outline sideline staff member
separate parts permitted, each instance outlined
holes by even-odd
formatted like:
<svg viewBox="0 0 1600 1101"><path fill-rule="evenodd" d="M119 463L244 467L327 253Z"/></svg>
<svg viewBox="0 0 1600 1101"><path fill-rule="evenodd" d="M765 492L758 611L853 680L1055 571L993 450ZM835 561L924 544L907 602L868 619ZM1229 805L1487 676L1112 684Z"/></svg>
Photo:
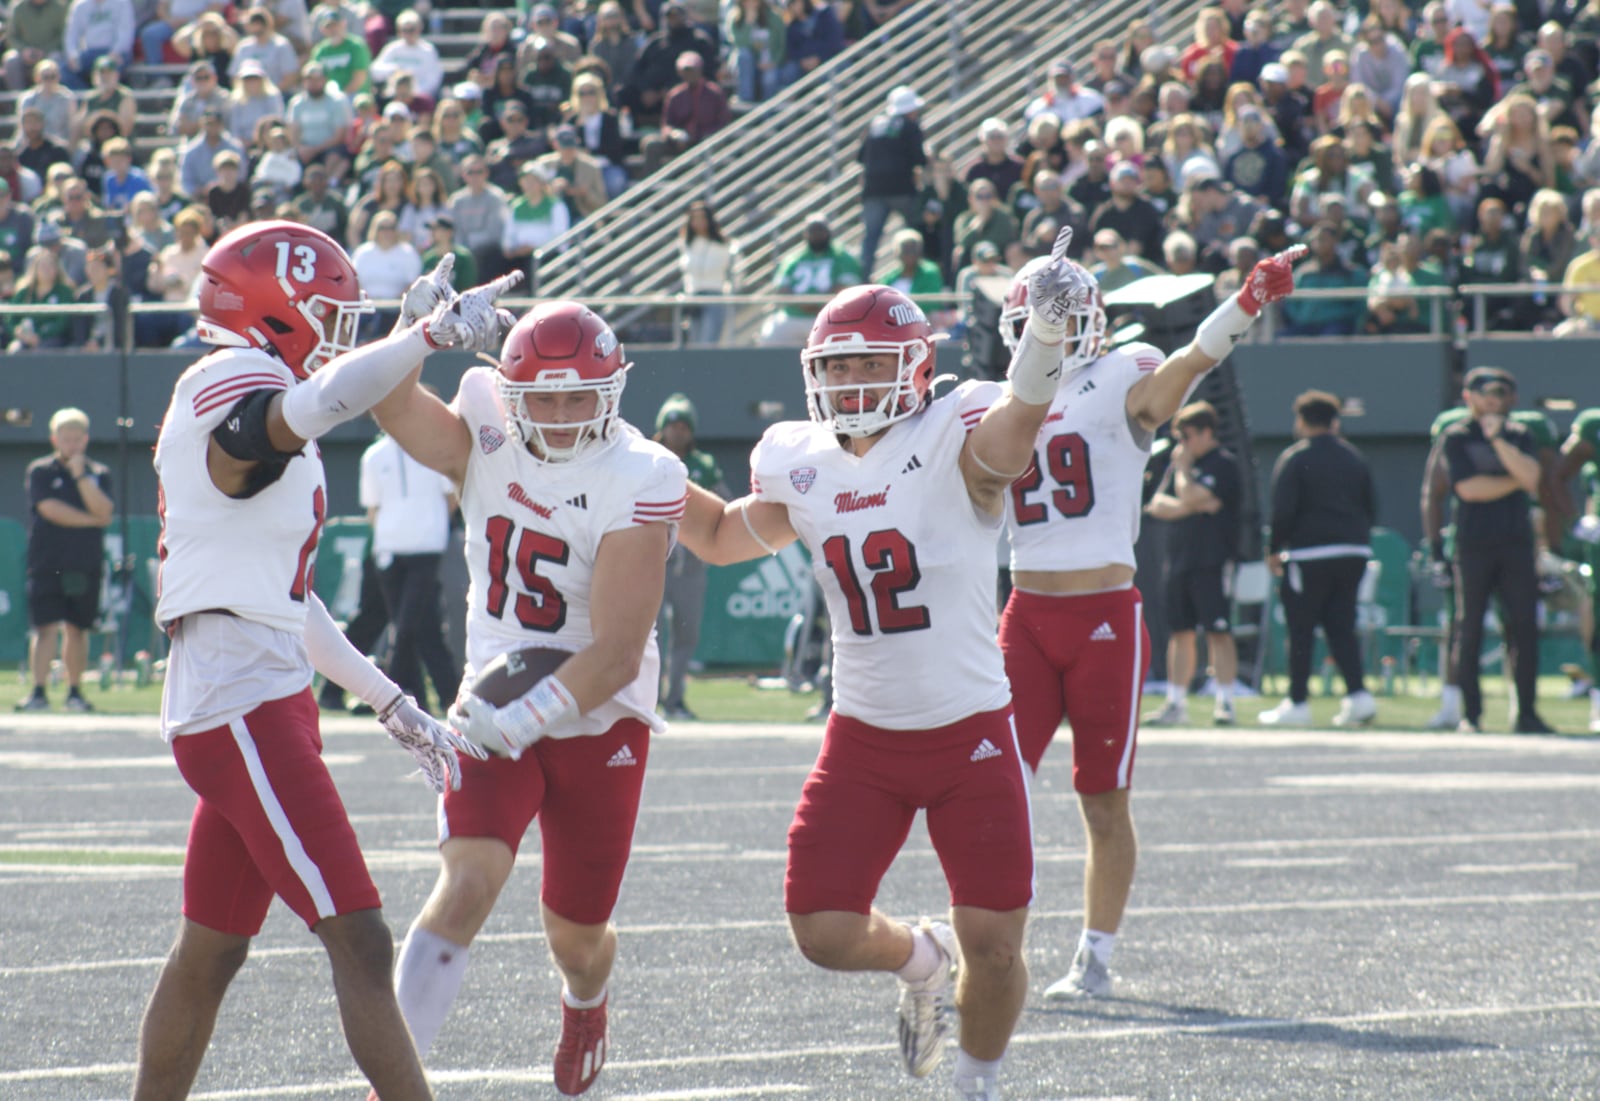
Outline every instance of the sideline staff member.
<svg viewBox="0 0 1600 1101"><path fill-rule="evenodd" d="M1347 693L1333 724L1342 727L1370 722L1376 715L1376 702L1364 686L1361 648L1356 629L1358 591L1371 552L1369 542L1376 515L1375 488L1368 463L1359 451L1339 435L1340 400L1332 394L1314 390L1301 394L1294 403L1296 442L1274 464L1271 493L1271 518L1266 565L1279 580L1288 637L1289 698L1258 717L1263 725L1308 726L1312 722L1307 700L1316 626L1323 626L1330 652L1344 677Z"/></svg>
<svg viewBox="0 0 1600 1101"><path fill-rule="evenodd" d="M1484 618L1490 594L1498 596L1507 651L1513 671L1518 704L1514 732L1535 734L1552 732L1536 711L1536 682L1538 663L1536 552L1529 510L1541 482L1536 442L1527 429L1506 417L1516 391L1514 376L1500 367L1478 367L1467 373L1463 397L1472 417L1445 431L1439 443L1455 501L1456 602L1459 614L1455 663L1463 705L1462 732L1481 732L1482 702L1479 673Z"/></svg>
<svg viewBox="0 0 1600 1101"><path fill-rule="evenodd" d="M111 480L108 468L86 458L90 422L85 412L71 407L58 410L48 422L54 454L35 461L27 468L26 483L30 507L26 583L30 622L34 629L30 652L33 693L16 706L19 711L48 710L46 686L59 635L68 685L67 710L85 712L94 710L79 689L88 654L88 633L98 616L103 560L103 530L112 520Z"/></svg>
<svg viewBox="0 0 1600 1101"><path fill-rule="evenodd" d="M1217 414L1210 402L1198 401L1183 407L1173 421L1173 431L1179 442L1172 450L1169 471L1145 511L1153 518L1176 522L1166 541L1165 606L1170 635L1168 647L1168 700L1163 707L1143 720L1148 725L1181 725L1187 721L1186 696L1196 665L1196 630L1205 630L1217 691L1213 720L1217 725L1231 725L1236 719L1231 695L1237 672L1237 653L1231 632L1229 590L1231 564L1236 561L1242 497L1242 480L1238 461L1216 441Z"/></svg>

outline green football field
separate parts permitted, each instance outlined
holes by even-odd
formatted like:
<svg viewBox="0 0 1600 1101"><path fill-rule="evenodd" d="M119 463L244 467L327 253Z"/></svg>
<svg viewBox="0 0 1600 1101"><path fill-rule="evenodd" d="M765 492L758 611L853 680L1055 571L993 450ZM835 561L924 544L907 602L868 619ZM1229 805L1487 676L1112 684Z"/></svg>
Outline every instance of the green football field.
<svg viewBox="0 0 1600 1101"><path fill-rule="evenodd" d="M700 720L714 722L799 722L818 704L817 694L765 687L754 673L692 678L687 702ZM1379 714L1373 730L1420 730L1437 708L1436 681L1429 682L1426 696L1415 683L1411 695L1378 696ZM1588 700L1566 700L1568 681L1562 675L1542 678L1540 686L1540 711L1548 723L1564 734L1587 734L1589 714ZM84 693L97 709L110 714L147 715L159 713L160 685L99 687L91 674ZM1484 678L1486 732L1507 732L1508 695L1503 677ZM1278 703L1283 686L1280 680L1273 693L1237 701L1240 726L1254 725L1257 713ZM1314 681L1311 703L1316 726L1329 727L1339 699L1318 696L1320 681ZM1188 705L1192 726L1210 726L1210 700L1194 696ZM60 710L63 691L56 687L51 696L54 709ZM16 700L26 693L21 678L14 680ZM1146 696L1145 710L1153 710L1162 701Z"/></svg>

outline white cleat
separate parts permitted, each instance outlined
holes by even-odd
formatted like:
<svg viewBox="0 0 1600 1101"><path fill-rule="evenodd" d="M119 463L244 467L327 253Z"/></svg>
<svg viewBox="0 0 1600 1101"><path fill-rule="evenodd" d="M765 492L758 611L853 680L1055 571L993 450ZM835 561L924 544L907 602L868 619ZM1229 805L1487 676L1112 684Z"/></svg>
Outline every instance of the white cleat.
<svg viewBox="0 0 1600 1101"><path fill-rule="evenodd" d="M1112 980L1108 969L1088 947L1080 945L1068 974L1045 990L1045 999L1052 1001L1075 1000L1110 997L1112 990Z"/></svg>
<svg viewBox="0 0 1600 1101"><path fill-rule="evenodd" d="M1265 726L1284 727L1309 727L1313 722L1308 702L1295 703L1288 699L1284 699L1274 708L1261 712L1258 716L1258 723Z"/></svg>
<svg viewBox="0 0 1600 1101"><path fill-rule="evenodd" d="M1345 697L1333 721L1335 727L1349 727L1369 724L1377 715L1377 704L1370 692L1363 691Z"/></svg>
<svg viewBox="0 0 1600 1101"><path fill-rule="evenodd" d="M1144 726L1182 726L1188 723L1186 705L1179 701L1168 700L1159 709L1144 716L1141 721Z"/></svg>
<svg viewBox="0 0 1600 1101"><path fill-rule="evenodd" d="M947 924L923 919L920 930L932 936L942 955L941 963L929 978L913 983L901 980L898 1009L900 1045L907 1072L915 1077L926 1077L938 1066L950 1030L949 1013L958 958L958 949L953 929Z"/></svg>

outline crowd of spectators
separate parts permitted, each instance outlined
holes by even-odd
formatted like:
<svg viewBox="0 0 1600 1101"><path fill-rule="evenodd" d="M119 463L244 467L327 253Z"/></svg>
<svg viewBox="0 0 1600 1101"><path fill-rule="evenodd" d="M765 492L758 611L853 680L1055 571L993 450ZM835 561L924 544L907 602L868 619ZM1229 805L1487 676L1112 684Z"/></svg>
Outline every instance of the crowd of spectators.
<svg viewBox="0 0 1600 1101"><path fill-rule="evenodd" d="M876 245L892 212L923 237L923 256L940 271L943 291L958 288L980 242L992 244L1010 271L1046 252L1062 223L1075 227L1074 247L1108 292L1151 274L1200 272L1219 276L1219 293L1229 292L1259 258L1303 240L1314 254L1299 270L1300 286L1365 289L1348 299L1293 298L1281 306L1280 331L1296 336L1426 332L1431 310L1416 288L1527 281L1550 283L1550 294L1489 299L1490 327L1578 334L1600 328L1600 294L1561 293L1600 277L1600 86L1600 3L1595 0L1438 0L1226 1L1197 13L1190 42L1180 49L1162 45L1148 22L1134 21L1123 40L1094 42L1086 67L1055 61L1016 123L997 117L983 121L971 145L941 150L912 145L920 102L910 88L896 89L863 140L864 270L912 290L898 255L885 265Z"/></svg>
<svg viewBox="0 0 1600 1101"><path fill-rule="evenodd" d="M4 23L4 79L16 116L15 138L0 145L0 298L23 305L85 301L188 301L206 244L242 221L283 217L314 224L347 245L375 299L405 285L402 276L455 252L460 278L484 279L522 265L648 171L726 126L735 113L778 92L909 6L910 0L726 0L570 0L487 12L468 56L449 61L430 40L446 25L443 12L424 0L260 0L247 8L215 0L10 0ZM0 346L16 350L67 346L81 333L63 314L0 316ZM137 316L139 347L193 340L187 317ZM164 135L139 132L139 99L169 102Z"/></svg>

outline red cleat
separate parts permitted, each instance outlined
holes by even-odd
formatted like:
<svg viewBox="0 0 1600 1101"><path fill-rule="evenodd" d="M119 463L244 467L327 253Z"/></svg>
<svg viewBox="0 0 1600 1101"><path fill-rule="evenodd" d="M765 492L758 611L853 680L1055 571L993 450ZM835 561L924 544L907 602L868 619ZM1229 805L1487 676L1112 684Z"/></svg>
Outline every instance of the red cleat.
<svg viewBox="0 0 1600 1101"><path fill-rule="evenodd" d="M607 1052L607 1001L592 1009L576 1009L568 1006L563 999L562 1004L562 1030L554 1059L554 1084L561 1094L572 1097L581 1094L592 1085L603 1067Z"/></svg>

